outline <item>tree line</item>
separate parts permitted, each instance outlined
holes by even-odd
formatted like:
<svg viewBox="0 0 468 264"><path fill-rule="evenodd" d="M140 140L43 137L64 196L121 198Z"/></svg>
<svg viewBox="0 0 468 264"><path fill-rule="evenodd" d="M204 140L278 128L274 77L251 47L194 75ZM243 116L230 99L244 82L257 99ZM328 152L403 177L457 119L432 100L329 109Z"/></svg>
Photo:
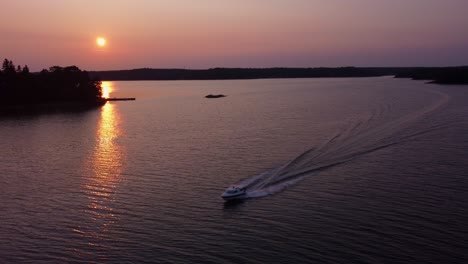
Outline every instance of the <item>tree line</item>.
<svg viewBox="0 0 468 264"><path fill-rule="evenodd" d="M89 102L95 102L101 99L102 93L101 81L95 79L91 79L86 71L82 71L78 67L74 66L63 67L55 66L43 70L38 73L31 73L27 65L23 67L19 65L15 66L11 60L4 59L0 73L0 105L33 104L57 102L74 102L78 101Z"/></svg>
<svg viewBox="0 0 468 264"><path fill-rule="evenodd" d="M374 77L395 74L395 68L368 68L346 67L338 68L224 68L202 69L193 70L189 69L150 69L146 68L142 69L107 71L90 72L91 76L97 77L103 80L218 80L241 79L254 79L277 78L312 78L335 77Z"/></svg>
<svg viewBox="0 0 468 264"><path fill-rule="evenodd" d="M241 79L291 78L320 78L327 77L331 78L348 77L363 77L394 76L398 78L408 78L430 80L437 83L446 84L468 84L468 66L461 66L459 67L350 67L328 68L224 68L202 69L193 70L187 69L151 69L147 68L128 70L100 71L90 72L90 76L110 81L123 80L218 80Z"/></svg>

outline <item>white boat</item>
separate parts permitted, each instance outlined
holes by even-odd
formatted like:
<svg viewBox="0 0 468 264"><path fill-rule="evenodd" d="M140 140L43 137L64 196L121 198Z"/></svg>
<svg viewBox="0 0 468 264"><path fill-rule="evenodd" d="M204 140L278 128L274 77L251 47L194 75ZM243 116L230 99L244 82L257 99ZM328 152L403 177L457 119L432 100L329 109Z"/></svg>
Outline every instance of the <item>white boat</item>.
<svg viewBox="0 0 468 264"><path fill-rule="evenodd" d="M224 200L231 200L245 198L245 194L246 192L245 188L241 188L237 186L229 186L221 196Z"/></svg>

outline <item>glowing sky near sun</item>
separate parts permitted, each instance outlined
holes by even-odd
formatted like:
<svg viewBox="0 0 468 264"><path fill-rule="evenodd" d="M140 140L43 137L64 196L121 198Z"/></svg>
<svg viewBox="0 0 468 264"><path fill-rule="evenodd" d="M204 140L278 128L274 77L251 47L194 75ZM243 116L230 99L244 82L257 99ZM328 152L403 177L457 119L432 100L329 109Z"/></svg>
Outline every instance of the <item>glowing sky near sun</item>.
<svg viewBox="0 0 468 264"><path fill-rule="evenodd" d="M0 59L8 58L19 64L28 64L33 71L55 65L76 65L81 68L91 70L139 68L143 67L162 68L256 67L286 66L291 67L344 66L435 66L468 64L467 0L253 0L120 0L106 1L84 0L43 0L39 1L2 1L0 20ZM97 45L97 38L105 36L105 45Z"/></svg>

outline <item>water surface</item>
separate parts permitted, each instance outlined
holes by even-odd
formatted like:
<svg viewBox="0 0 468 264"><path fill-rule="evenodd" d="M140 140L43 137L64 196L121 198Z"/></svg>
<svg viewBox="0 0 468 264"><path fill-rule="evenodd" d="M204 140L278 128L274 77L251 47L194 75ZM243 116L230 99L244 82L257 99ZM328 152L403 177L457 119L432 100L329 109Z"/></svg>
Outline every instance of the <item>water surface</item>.
<svg viewBox="0 0 468 264"><path fill-rule="evenodd" d="M7 263L26 262L54 262L113 263L132 262L165 263L195 262L202 263L351 263L406 263L410 262L457 263L467 262L468 223L468 141L466 136L468 132L468 87L430 85L422 82L384 78L248 80L225 81L111 82L111 97L138 97L135 102L109 102L102 108L84 112L0 118L0 258ZM225 204L220 195L231 183L248 186L249 199L239 203ZM204 99L205 94L228 94L221 99Z"/></svg>

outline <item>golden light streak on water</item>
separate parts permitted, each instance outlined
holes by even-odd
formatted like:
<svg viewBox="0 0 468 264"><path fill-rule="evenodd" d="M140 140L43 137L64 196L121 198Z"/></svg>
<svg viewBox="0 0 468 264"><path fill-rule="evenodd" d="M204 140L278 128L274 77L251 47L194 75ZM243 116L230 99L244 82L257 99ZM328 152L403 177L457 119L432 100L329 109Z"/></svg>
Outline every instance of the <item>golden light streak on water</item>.
<svg viewBox="0 0 468 264"><path fill-rule="evenodd" d="M106 238L109 228L117 222L119 218L114 214L115 206L115 191L121 179L121 175L123 163L123 150L117 139L121 136L120 121L120 116L115 105L108 103L101 108L101 115L96 132L96 144L93 152L88 161L89 176L84 179L83 190L89 202L86 206L85 213L88 219L87 224L75 229L74 232L79 234L87 239L90 245L94 245L99 246L101 241Z"/></svg>
<svg viewBox="0 0 468 264"><path fill-rule="evenodd" d="M102 89L102 97L105 98L109 98L110 95L113 91L113 86L112 82L104 81L101 83Z"/></svg>

